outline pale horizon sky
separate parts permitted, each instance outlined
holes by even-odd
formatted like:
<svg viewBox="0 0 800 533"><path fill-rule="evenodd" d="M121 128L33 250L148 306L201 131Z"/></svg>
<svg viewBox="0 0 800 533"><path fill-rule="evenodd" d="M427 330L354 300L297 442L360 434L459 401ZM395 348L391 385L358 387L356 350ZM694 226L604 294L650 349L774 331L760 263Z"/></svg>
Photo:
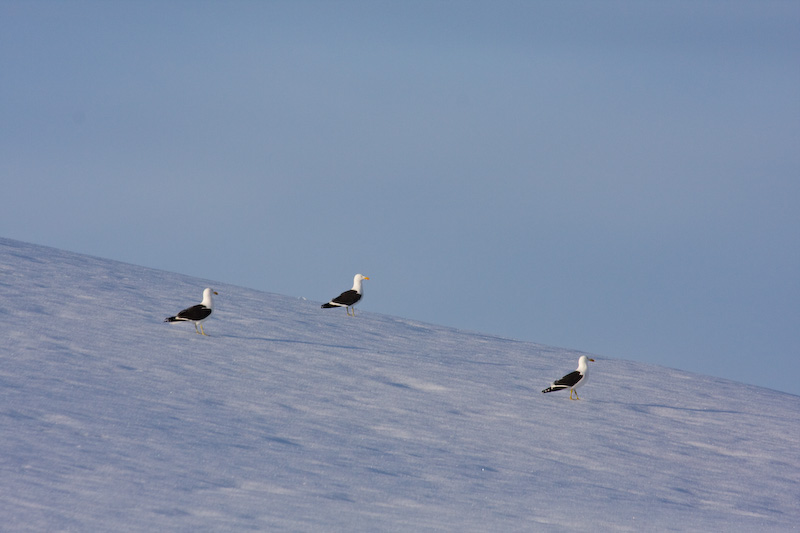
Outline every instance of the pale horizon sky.
<svg viewBox="0 0 800 533"><path fill-rule="evenodd" d="M355 272L370 276L360 309L497 335L703 373L799 394L800 294L800 5L795 2L94 2L0 2L0 169L6 201L0 216L1 236L322 302L350 287Z"/></svg>

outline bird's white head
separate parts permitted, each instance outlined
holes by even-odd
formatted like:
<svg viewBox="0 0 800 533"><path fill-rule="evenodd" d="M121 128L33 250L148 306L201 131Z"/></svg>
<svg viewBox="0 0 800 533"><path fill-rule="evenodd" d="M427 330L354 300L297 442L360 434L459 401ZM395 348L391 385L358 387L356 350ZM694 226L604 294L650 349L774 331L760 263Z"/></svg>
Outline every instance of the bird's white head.
<svg viewBox="0 0 800 533"><path fill-rule="evenodd" d="M354 280L353 289L360 293L361 293L362 289L362 281L365 280L369 280L370 278L359 273L354 276Z"/></svg>
<svg viewBox="0 0 800 533"><path fill-rule="evenodd" d="M212 295L218 295L218 293L210 288L206 288L203 292L203 298L202 305L212 309L213 303Z"/></svg>
<svg viewBox="0 0 800 533"><path fill-rule="evenodd" d="M584 355L579 358L579 365L578 369L584 372L587 367L588 367L588 363L589 361L594 362L594 361L595 360Z"/></svg>

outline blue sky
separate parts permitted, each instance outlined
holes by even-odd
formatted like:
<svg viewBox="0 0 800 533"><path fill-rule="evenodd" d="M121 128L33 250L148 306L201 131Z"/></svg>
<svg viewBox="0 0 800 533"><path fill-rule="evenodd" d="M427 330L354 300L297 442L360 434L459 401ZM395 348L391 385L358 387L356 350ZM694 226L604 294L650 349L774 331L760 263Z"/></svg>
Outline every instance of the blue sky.
<svg viewBox="0 0 800 533"><path fill-rule="evenodd" d="M370 276L362 309L729 378L799 394L800 307L800 4L787 2L6 2L0 3L0 170L5 200L0 223L3 236L322 302L349 287L356 271Z"/></svg>

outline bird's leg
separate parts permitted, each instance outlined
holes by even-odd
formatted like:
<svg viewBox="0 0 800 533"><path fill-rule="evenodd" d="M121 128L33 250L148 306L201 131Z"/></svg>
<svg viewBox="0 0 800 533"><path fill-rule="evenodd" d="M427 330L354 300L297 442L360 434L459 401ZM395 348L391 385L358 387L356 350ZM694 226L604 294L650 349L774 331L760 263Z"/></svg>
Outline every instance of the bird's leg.
<svg viewBox="0 0 800 533"><path fill-rule="evenodd" d="M201 333L202 335L207 336L207 335L204 330L204 327L202 323L200 323L200 327Z"/></svg>
<svg viewBox="0 0 800 533"><path fill-rule="evenodd" d="M570 389L570 399L573 400L579 400L579 398L576 391L574 389ZM573 392L575 396L573 399Z"/></svg>
<svg viewBox="0 0 800 533"><path fill-rule="evenodd" d="M355 312L355 308L353 306L352 311L352 316L354 317L356 316Z"/></svg>
<svg viewBox="0 0 800 533"><path fill-rule="evenodd" d="M196 321L194 324L196 329L196 333L198 333L199 335L200 331L198 329L198 325Z"/></svg>

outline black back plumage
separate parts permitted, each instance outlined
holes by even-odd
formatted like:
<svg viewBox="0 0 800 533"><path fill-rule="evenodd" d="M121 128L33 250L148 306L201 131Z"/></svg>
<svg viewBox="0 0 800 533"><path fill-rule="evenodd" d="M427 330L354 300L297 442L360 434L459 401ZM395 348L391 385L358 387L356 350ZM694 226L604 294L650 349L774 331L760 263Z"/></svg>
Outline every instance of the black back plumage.
<svg viewBox="0 0 800 533"><path fill-rule="evenodd" d="M322 308L326 308L337 307L331 304L337 304L340 306L351 306L358 302L361 299L362 295L355 290L351 289L342 293L330 302L323 305Z"/></svg>
<svg viewBox="0 0 800 533"><path fill-rule="evenodd" d="M181 311L176 315L165 319L166 322L185 321L199 321L208 317L213 310L201 304L197 304Z"/></svg>
<svg viewBox="0 0 800 533"><path fill-rule="evenodd" d="M552 385L566 388L571 387L578 383L582 379L583 375L576 370L559 379L554 382Z"/></svg>
<svg viewBox="0 0 800 533"><path fill-rule="evenodd" d="M574 386L582 379L583 375L578 371L576 370L553 382L553 384L542 391L543 393L547 393L555 391L563 390Z"/></svg>

